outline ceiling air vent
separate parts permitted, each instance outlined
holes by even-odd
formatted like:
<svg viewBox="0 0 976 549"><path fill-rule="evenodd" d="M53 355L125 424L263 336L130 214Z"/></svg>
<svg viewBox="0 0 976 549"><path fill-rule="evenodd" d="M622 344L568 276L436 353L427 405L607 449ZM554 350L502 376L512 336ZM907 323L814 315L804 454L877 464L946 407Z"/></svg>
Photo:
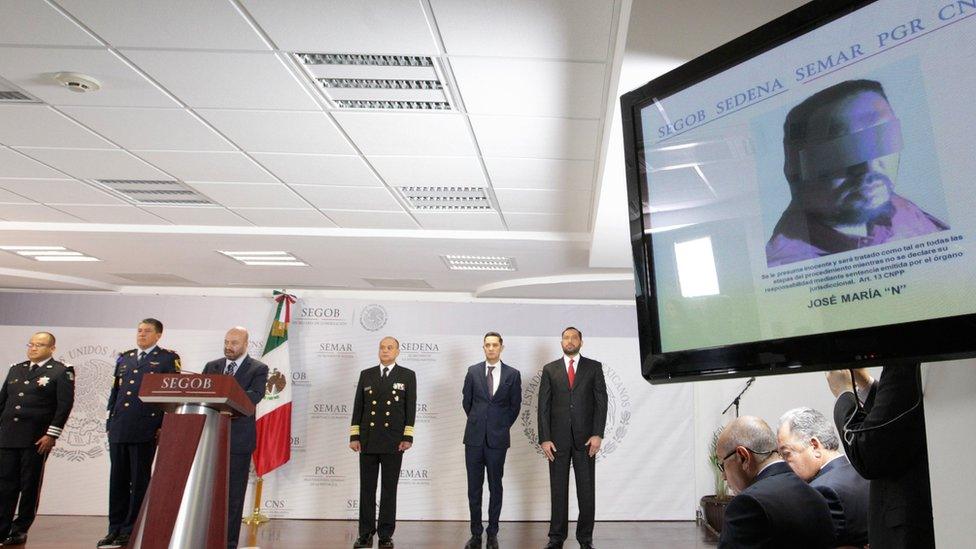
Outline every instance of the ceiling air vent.
<svg viewBox="0 0 976 549"><path fill-rule="evenodd" d="M378 288L416 289L432 289L432 286L424 280L420 279L388 279L364 278L363 280L370 284L372 286Z"/></svg>
<svg viewBox="0 0 976 549"><path fill-rule="evenodd" d="M326 98L342 109L406 110L410 111L453 110L450 95L435 59L426 56L305 53L294 53L295 57Z"/></svg>
<svg viewBox="0 0 976 549"><path fill-rule="evenodd" d="M108 179L106 180L97 180L98 184L116 194L133 203L140 205L209 206L216 204L205 196L181 182L177 181L157 180L120 180Z"/></svg>
<svg viewBox="0 0 976 549"><path fill-rule="evenodd" d="M441 257L450 270L472 271L513 271L517 270L514 258L501 256L448 255L442 255Z"/></svg>
<svg viewBox="0 0 976 549"><path fill-rule="evenodd" d="M0 79L0 103L40 103L41 101L25 92L12 84L1 78Z"/></svg>
<svg viewBox="0 0 976 549"><path fill-rule="evenodd" d="M397 191L411 207L417 210L432 211L488 211L493 209L485 188L481 187L425 186L404 186L397 187Z"/></svg>

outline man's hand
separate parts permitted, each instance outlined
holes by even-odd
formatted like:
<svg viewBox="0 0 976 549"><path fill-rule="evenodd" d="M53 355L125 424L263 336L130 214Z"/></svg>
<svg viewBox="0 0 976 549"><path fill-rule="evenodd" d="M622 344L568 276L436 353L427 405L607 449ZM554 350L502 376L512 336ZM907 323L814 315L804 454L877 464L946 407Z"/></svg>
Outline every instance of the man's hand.
<svg viewBox="0 0 976 549"><path fill-rule="evenodd" d="M853 369L856 385L858 389L864 391L868 390L874 382L874 378L870 374L867 368Z"/></svg>
<svg viewBox="0 0 976 549"><path fill-rule="evenodd" d="M554 461L555 457L555 453L557 450L552 441L546 441L541 443L541 447L546 457L550 461Z"/></svg>
<svg viewBox="0 0 976 549"><path fill-rule="evenodd" d="M589 457L594 457L598 452L601 446L602 442L602 438L598 436L594 435L589 438L586 444L589 448L588 453Z"/></svg>
<svg viewBox="0 0 976 549"><path fill-rule="evenodd" d="M412 442L405 441L401 441L398 446L398 451L403 452L407 451L408 450L412 447Z"/></svg>
<svg viewBox="0 0 976 549"><path fill-rule="evenodd" d="M44 435L34 443L37 448L37 452L42 455L48 453L54 447L57 439L49 435Z"/></svg>
<svg viewBox="0 0 976 549"><path fill-rule="evenodd" d="M829 388L834 396L838 397L843 393L847 391L854 391L851 381L850 370L834 370L826 372L827 379Z"/></svg>
<svg viewBox="0 0 976 549"><path fill-rule="evenodd" d="M352 441L349 443L349 447L352 451L357 452L357 453L361 451L361 446L360 441Z"/></svg>

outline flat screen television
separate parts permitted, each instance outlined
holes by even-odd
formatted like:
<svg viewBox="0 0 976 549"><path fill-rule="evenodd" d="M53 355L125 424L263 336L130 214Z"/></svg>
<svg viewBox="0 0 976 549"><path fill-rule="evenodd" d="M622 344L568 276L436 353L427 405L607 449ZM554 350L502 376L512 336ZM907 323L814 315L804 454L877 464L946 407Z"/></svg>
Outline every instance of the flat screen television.
<svg viewBox="0 0 976 549"><path fill-rule="evenodd" d="M653 383L748 376L976 356L976 45L976 0L881 0L848 2L815 0L622 96L621 100L643 375Z"/></svg>

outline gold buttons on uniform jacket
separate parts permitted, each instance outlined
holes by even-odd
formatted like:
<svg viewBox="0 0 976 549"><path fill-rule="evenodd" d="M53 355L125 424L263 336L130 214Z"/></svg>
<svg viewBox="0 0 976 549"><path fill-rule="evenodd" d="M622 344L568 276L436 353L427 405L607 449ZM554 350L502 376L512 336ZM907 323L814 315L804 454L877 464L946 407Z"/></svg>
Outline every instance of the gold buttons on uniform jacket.
<svg viewBox="0 0 976 549"><path fill-rule="evenodd" d="M386 416L390 416L390 412L388 410L386 413Z"/></svg>
<svg viewBox="0 0 976 549"><path fill-rule="evenodd" d="M391 405L391 401L388 400L386 403L387 405Z"/></svg>
<svg viewBox="0 0 976 549"><path fill-rule="evenodd" d="M124 402L124 407L127 407L131 404L127 402L125 404Z"/></svg>
<svg viewBox="0 0 976 549"><path fill-rule="evenodd" d="M19 397L23 397L24 395L23 391L22 393L21 391L18 395Z"/></svg>
<svg viewBox="0 0 976 549"><path fill-rule="evenodd" d="M15 408L17 410L21 409L21 406L20 405L16 405Z"/></svg>
<svg viewBox="0 0 976 549"><path fill-rule="evenodd" d="M372 404L375 406L377 403L378 402L374 400L373 402L372 400Z"/></svg>
<svg viewBox="0 0 976 549"><path fill-rule="evenodd" d="M371 422L370 421L370 425L371 427L375 426L375 423Z"/></svg>
<svg viewBox="0 0 976 549"><path fill-rule="evenodd" d="M389 425L388 423L384 423L384 427L388 427Z"/></svg>
<svg viewBox="0 0 976 549"><path fill-rule="evenodd" d="M130 384L134 384L135 382L135 380L130 380L129 382Z"/></svg>
<svg viewBox="0 0 976 549"><path fill-rule="evenodd" d="M376 413L377 412L373 411L372 410L371 415L375 415Z"/></svg>
<svg viewBox="0 0 976 549"><path fill-rule="evenodd" d="M19 420L19 418L15 417L13 420L13 421L18 422Z"/></svg>
<svg viewBox="0 0 976 549"><path fill-rule="evenodd" d="M131 395L132 393L131 391L127 391L126 393L127 395Z"/></svg>

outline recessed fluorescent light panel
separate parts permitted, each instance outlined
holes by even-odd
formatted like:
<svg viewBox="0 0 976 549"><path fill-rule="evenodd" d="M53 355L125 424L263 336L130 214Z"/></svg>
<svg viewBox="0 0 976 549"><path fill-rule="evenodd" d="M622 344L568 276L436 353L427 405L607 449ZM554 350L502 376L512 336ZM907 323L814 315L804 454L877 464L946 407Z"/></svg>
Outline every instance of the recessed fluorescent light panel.
<svg viewBox="0 0 976 549"><path fill-rule="evenodd" d="M501 256L448 255L441 255L442 258L449 269L463 271L513 271L517 270L514 258Z"/></svg>
<svg viewBox="0 0 976 549"><path fill-rule="evenodd" d="M286 251L218 251L222 254L246 265L253 266L309 266L304 262Z"/></svg>
<svg viewBox="0 0 976 549"><path fill-rule="evenodd" d="M180 181L156 180L113 180L97 180L96 183L131 203L139 205L201 206L210 206L214 204L210 199Z"/></svg>
<svg viewBox="0 0 976 549"><path fill-rule="evenodd" d="M428 110L455 110L436 59L427 56L308 53L293 53L295 58L325 97L341 109L363 109L419 111Z"/></svg>
<svg viewBox="0 0 976 549"><path fill-rule="evenodd" d="M485 187L416 186L405 186L397 187L397 191L412 208L417 210L438 211L488 211L493 209Z"/></svg>
<svg viewBox="0 0 976 549"><path fill-rule="evenodd" d="M87 255L81 252L71 250L61 246L0 246L0 250L6 251L23 257L43 262L89 262L100 261L100 259Z"/></svg>

